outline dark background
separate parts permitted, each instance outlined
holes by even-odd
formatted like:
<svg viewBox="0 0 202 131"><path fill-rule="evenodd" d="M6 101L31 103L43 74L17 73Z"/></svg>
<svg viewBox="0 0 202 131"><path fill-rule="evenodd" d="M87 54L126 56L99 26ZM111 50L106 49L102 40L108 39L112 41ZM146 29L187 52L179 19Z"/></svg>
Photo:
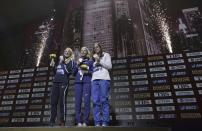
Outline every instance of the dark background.
<svg viewBox="0 0 202 131"><path fill-rule="evenodd" d="M25 39L26 35L25 34L25 27L31 23L33 23L41 20L47 16L51 13L51 10L56 9L57 11L57 17L59 17L64 18L66 7L68 0L1 0L0 9L0 69L9 69L13 67L17 67L14 65L18 64L21 56L26 44ZM201 12L202 6L202 2L199 0L152 0L155 1L160 1L163 9L166 9L166 16L167 14L169 20L169 24L171 28L171 31L175 32L176 31L178 26L177 21L178 18L183 15L181 10L186 8L199 7L199 8Z"/></svg>
<svg viewBox="0 0 202 131"><path fill-rule="evenodd" d="M48 15L49 15L52 9L57 9L58 15L59 17L63 17L63 15L65 11L66 0L1 0L0 9L0 68L11 68L15 66L15 64L17 64L22 51L25 45L26 44L24 40L25 34L25 27L31 23L33 23L39 21Z"/></svg>

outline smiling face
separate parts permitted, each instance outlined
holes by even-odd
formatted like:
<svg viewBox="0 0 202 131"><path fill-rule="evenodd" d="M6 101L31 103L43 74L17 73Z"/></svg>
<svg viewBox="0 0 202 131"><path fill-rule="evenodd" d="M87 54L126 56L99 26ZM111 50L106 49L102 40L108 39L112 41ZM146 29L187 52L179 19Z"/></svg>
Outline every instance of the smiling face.
<svg viewBox="0 0 202 131"><path fill-rule="evenodd" d="M88 53L87 49L83 47L81 50L81 55L82 57L86 57L88 54Z"/></svg>
<svg viewBox="0 0 202 131"><path fill-rule="evenodd" d="M96 54L100 54L101 53L101 49L98 43L95 43L94 46L94 51Z"/></svg>
<svg viewBox="0 0 202 131"><path fill-rule="evenodd" d="M70 48L66 48L64 51L63 55L65 56L63 57L69 58L67 57L71 57L72 53L71 49Z"/></svg>

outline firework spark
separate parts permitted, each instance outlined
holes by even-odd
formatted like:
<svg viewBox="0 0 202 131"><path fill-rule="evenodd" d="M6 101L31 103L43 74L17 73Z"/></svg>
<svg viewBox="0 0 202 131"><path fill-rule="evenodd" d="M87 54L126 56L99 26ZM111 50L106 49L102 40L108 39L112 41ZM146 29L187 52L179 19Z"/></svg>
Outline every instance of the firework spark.
<svg viewBox="0 0 202 131"><path fill-rule="evenodd" d="M47 40L49 37L49 33L50 35L51 28L49 28L51 25L51 21L53 21L53 18L51 18L49 22L46 22L46 24L41 24L43 25L39 26L39 30L36 32L34 33L39 35L39 42L37 47L36 56L36 64L37 68L39 66L44 53L45 49L47 45Z"/></svg>
<svg viewBox="0 0 202 131"><path fill-rule="evenodd" d="M166 19L168 19L166 15L165 14L165 9L160 8L162 7L160 1L157 1L153 3L153 18L154 18L156 22L160 32L162 36L162 41L163 43L166 42L166 47L169 52L169 53L173 53L172 43L171 40L170 29L169 25L167 21L169 21Z"/></svg>
<svg viewBox="0 0 202 131"><path fill-rule="evenodd" d="M37 62L36 66L38 67L41 61L43 54L44 51L46 46L46 42L48 38L47 36L44 36L44 34L42 34L41 41L39 44L38 50L37 53ZM48 31L47 33L49 33Z"/></svg>

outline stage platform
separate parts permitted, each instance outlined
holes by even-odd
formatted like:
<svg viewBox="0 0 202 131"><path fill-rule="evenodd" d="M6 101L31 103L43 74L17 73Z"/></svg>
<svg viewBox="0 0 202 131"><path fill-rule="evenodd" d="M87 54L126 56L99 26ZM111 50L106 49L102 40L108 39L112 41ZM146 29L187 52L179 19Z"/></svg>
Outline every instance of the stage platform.
<svg viewBox="0 0 202 131"><path fill-rule="evenodd" d="M131 127L93 127L95 126L89 127L91 126L87 127L59 127L55 126L57 127L2 127L1 126L0 131L125 131L123 130L128 131L171 131L171 129L169 128L153 128L155 127L149 128L145 128L133 127L135 128Z"/></svg>

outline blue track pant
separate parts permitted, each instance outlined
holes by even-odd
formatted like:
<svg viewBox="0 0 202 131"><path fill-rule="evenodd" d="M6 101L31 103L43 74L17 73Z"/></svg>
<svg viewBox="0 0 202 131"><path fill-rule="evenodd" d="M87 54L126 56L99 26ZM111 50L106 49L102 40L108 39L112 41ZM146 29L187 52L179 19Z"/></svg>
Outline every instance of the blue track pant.
<svg viewBox="0 0 202 131"><path fill-rule="evenodd" d="M108 101L110 85L110 81L106 80L96 80L92 81L92 92L91 90L92 95L93 107L94 124L97 125L103 124L108 125L109 123L110 118L109 111L110 111L109 106L109 101Z"/></svg>
<svg viewBox="0 0 202 131"><path fill-rule="evenodd" d="M75 100L76 104L75 102L76 116L76 123L80 123L85 122L83 123L89 124L89 119L90 109L90 105L91 89L91 82L78 82L77 84L76 82L75 89ZM82 97L84 101L83 121L82 118Z"/></svg>

